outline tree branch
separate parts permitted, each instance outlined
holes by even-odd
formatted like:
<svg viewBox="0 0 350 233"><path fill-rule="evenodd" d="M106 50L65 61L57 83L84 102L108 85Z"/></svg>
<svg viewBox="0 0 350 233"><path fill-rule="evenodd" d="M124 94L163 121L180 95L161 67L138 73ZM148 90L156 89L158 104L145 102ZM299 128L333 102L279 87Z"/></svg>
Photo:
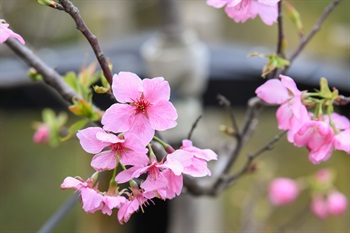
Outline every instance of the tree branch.
<svg viewBox="0 0 350 233"><path fill-rule="evenodd" d="M253 160L259 156L260 155L269 150L273 149L273 145L280 140L281 137L285 135L287 131L283 131L283 132L275 136L273 139L260 149L254 153L253 154L249 154L246 162L239 172L227 178L226 182L225 180L225 185L226 187L231 185L232 184L240 177L246 173L251 167Z"/></svg>
<svg viewBox="0 0 350 233"><path fill-rule="evenodd" d="M289 60L291 64L295 59L301 52L308 43L320 29L325 20L333 10L342 0L333 0L324 10L322 14L315 25L314 25L312 29L306 36L302 37L302 38L298 46L294 52L288 60ZM285 73L288 68L288 67L282 72Z"/></svg>
<svg viewBox="0 0 350 233"><path fill-rule="evenodd" d="M282 1L279 1L278 4L278 15L277 19L278 29L278 36L277 47L276 52L277 50L277 55L283 58L285 58L285 54L283 50L283 46L285 38L284 30L283 25L282 5Z"/></svg>
<svg viewBox="0 0 350 233"><path fill-rule="evenodd" d="M68 0L59 0L59 2L67 13L72 17L76 24L77 29L84 35L90 44L93 50L102 70L104 75L108 81L111 86L113 77L112 73L109 68L108 63L105 57L103 52L100 47L97 37L91 32L80 15L79 10L76 6L74 6L72 2Z"/></svg>
<svg viewBox="0 0 350 233"><path fill-rule="evenodd" d="M59 74L45 63L27 47L23 45L17 40L13 38L9 38L5 43L24 61L31 67L35 68L35 70L43 76L43 81L53 88L61 95L63 99L69 103L72 103L72 98L81 99L81 97L69 86L64 82L60 74Z"/></svg>
<svg viewBox="0 0 350 233"><path fill-rule="evenodd" d="M187 137L188 140L190 140L194 131L194 130L197 126L198 122L199 122L203 115L200 115L195 121L192 126L190 131Z"/></svg>

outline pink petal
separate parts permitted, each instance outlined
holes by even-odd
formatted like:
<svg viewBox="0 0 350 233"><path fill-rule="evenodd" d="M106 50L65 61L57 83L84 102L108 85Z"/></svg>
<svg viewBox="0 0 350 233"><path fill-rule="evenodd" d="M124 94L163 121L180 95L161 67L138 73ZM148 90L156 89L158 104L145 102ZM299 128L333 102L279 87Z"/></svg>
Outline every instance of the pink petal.
<svg viewBox="0 0 350 233"><path fill-rule="evenodd" d="M252 12L251 10L250 1L246 6L242 6L242 4L238 4L238 5L232 7L226 6L225 11L227 15L231 18L237 23L243 23L250 18L253 19L256 17L257 13L258 12Z"/></svg>
<svg viewBox="0 0 350 233"><path fill-rule="evenodd" d="M190 175L194 177L201 177L209 175L210 177L211 173L207 166L207 162L205 160L193 157L191 166L189 166L185 167L183 173L186 174Z"/></svg>
<svg viewBox="0 0 350 233"><path fill-rule="evenodd" d="M62 188L60 189L75 189L79 190L82 186L83 188L83 182L72 177L66 177L60 187Z"/></svg>
<svg viewBox="0 0 350 233"><path fill-rule="evenodd" d="M279 77L281 80L282 85L286 88L291 92L292 92L294 96L296 96L301 95L301 91L297 88L296 84L293 79L287 76L283 75L279 75ZM277 5L276 7L276 12L277 10Z"/></svg>
<svg viewBox="0 0 350 233"><path fill-rule="evenodd" d="M139 113L139 114L133 116L134 120L134 121L133 125L129 128L128 132L133 134L138 135L140 141L142 145L147 144L151 141L154 135L155 131L152 127L149 121L144 114Z"/></svg>
<svg viewBox="0 0 350 233"><path fill-rule="evenodd" d="M113 104L112 106L108 108L102 117L101 123L104 125L103 128L108 131L111 131L116 133L120 132L124 132L130 129L130 128L134 122L134 109L132 106L125 104Z"/></svg>
<svg viewBox="0 0 350 233"><path fill-rule="evenodd" d="M9 26L9 24L0 22L0 43L4 43L9 37L12 37L17 39L21 42L20 43L24 45L25 43L24 39L18 34L14 32L10 29L8 28Z"/></svg>
<svg viewBox="0 0 350 233"><path fill-rule="evenodd" d="M259 98L270 104L281 104L286 101L290 98L288 91L288 89L282 85L281 81L280 81L276 79L271 79L264 83L264 84L257 88L255 92Z"/></svg>
<svg viewBox="0 0 350 233"><path fill-rule="evenodd" d="M130 133L126 133L125 136L125 141L123 144L123 150L120 151L120 160L123 165L140 165L138 166L144 165L144 166L148 164L149 163L149 159L147 155L146 154L148 150L144 147L146 146L142 144L139 139L136 135Z"/></svg>
<svg viewBox="0 0 350 233"><path fill-rule="evenodd" d="M100 172L101 171L110 170L114 169L117 165L116 154L115 156L115 151L114 151L108 150L110 151L104 151L98 154L97 154L92 158L91 165L95 170Z"/></svg>
<svg viewBox="0 0 350 233"><path fill-rule="evenodd" d="M143 92L142 81L136 74L129 72L120 72L119 74L115 74L113 77L112 89L115 97L118 101L122 103L133 102L140 98Z"/></svg>
<svg viewBox="0 0 350 233"><path fill-rule="evenodd" d="M349 129L342 131L336 135L335 135L333 143L336 150L342 150L349 154L350 152L350 129Z"/></svg>
<svg viewBox="0 0 350 233"><path fill-rule="evenodd" d="M275 5L268 5L261 3L252 1L252 6L253 10L251 11L257 11L261 19L265 24L270 26L274 24L277 20L278 14L277 4Z"/></svg>
<svg viewBox="0 0 350 233"><path fill-rule="evenodd" d="M126 170L122 171L116 176L115 181L118 183L124 183L129 181L134 178L136 178L133 175L135 171L136 171L141 168L139 167L136 166L132 167Z"/></svg>
<svg viewBox="0 0 350 233"><path fill-rule="evenodd" d="M318 150L311 150L309 154L309 160L314 164L319 164L320 162L327 161L331 156L333 151L333 147L331 143L327 144L325 144L319 147Z"/></svg>
<svg viewBox="0 0 350 233"><path fill-rule="evenodd" d="M350 129L350 122L348 118L337 113L333 113L332 112L331 117L337 129L343 130L346 129Z"/></svg>
<svg viewBox="0 0 350 233"><path fill-rule="evenodd" d="M163 79L165 78L159 77L158 78L148 79L144 79L143 82L143 86L144 92L143 90L144 97L146 100L152 104L154 104L160 101L168 101L170 98L170 87L168 82Z"/></svg>
<svg viewBox="0 0 350 233"><path fill-rule="evenodd" d="M99 193L96 192L96 190L90 188L86 188L81 190L81 195L83 206L84 211L88 213L93 213L96 211L101 209L103 205L102 200L103 202L103 196Z"/></svg>
<svg viewBox="0 0 350 233"><path fill-rule="evenodd" d="M124 139L121 139L119 138L115 135L110 133L106 133L105 131L101 132L97 132L96 134L96 138L102 142L105 142L109 144L112 144L124 142Z"/></svg>
<svg viewBox="0 0 350 233"><path fill-rule="evenodd" d="M184 169L183 165L178 161L176 160L167 160L164 164L157 166L160 168L167 168L173 171L174 174L177 175L177 176L181 174Z"/></svg>
<svg viewBox="0 0 350 233"><path fill-rule="evenodd" d="M161 130L166 130L174 127L177 125L176 120L178 116L175 107L168 101L161 101L154 105L152 105L148 106L147 111L147 115L150 123L153 129L163 131Z"/></svg>
<svg viewBox="0 0 350 233"><path fill-rule="evenodd" d="M77 136L79 138L81 146L86 152L91 153L93 154L98 153L104 149L106 147L110 145L110 143L99 140L96 136L97 133L101 133L105 134L105 132L102 128L98 127L91 127L78 131Z"/></svg>

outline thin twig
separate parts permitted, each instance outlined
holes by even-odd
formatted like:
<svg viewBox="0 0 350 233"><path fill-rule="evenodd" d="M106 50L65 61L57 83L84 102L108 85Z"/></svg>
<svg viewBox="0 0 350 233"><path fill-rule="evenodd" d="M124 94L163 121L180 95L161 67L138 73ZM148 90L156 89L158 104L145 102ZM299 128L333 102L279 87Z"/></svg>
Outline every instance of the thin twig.
<svg viewBox="0 0 350 233"><path fill-rule="evenodd" d="M241 138L239 138L235 147L231 154L230 154L227 162L220 172L221 176L217 176L219 177L214 182L208 191L209 191L208 195L217 195L224 187L223 185L232 167L236 162L243 147L251 136L253 131L254 132L256 128L258 120L257 119L262 109L266 104L257 97L252 97L248 102L248 107L243 125L243 129L241 132Z"/></svg>
<svg viewBox="0 0 350 233"><path fill-rule="evenodd" d="M278 4L278 15L277 19L278 29L278 36L277 47L276 52L277 50L277 55L283 58L285 58L285 54L283 50L284 42L285 38L283 24L282 6L282 1L279 1Z"/></svg>
<svg viewBox="0 0 350 233"><path fill-rule="evenodd" d="M291 56L288 60L289 60L291 64L295 59L301 52L308 43L313 37L320 29L325 20L333 10L342 0L333 0L324 10L322 14L315 25L314 25L312 29L306 36L302 37L302 38L298 46ZM289 67L288 67L282 72L285 73L286 71Z"/></svg>
<svg viewBox="0 0 350 233"><path fill-rule="evenodd" d="M248 155L246 163L245 163L241 169L241 170L229 177L227 179L225 182L225 187L229 186L233 183L240 177L245 174L249 170L254 159L255 159L260 155L261 155L265 152L272 149L274 144L279 141L281 137L285 135L287 131L283 131L283 132L277 135L270 141L264 146L260 149L254 153Z"/></svg>
<svg viewBox="0 0 350 233"><path fill-rule="evenodd" d="M189 141L191 138L193 133L195 128L196 128L198 123L203 116L202 113L195 121L192 126L187 138Z"/></svg>
<svg viewBox="0 0 350 233"><path fill-rule="evenodd" d="M17 40L13 38L9 38L5 43L24 61L31 67L35 68L36 71L43 76L43 81L53 88L60 94L63 99L69 103L72 103L72 98L78 99L82 98L69 86L64 82L60 74L50 67L45 63L27 47L23 45Z"/></svg>
<svg viewBox="0 0 350 233"><path fill-rule="evenodd" d="M86 38L90 44L93 50L102 70L104 75L108 81L111 86L113 77L111 70L109 68L108 63L105 57L103 52L100 47L97 37L91 32L80 15L79 10L71 1L67 0L59 0L60 3L63 7L65 12L67 12L74 20L76 24L77 29L82 32L82 33Z"/></svg>
<svg viewBox="0 0 350 233"><path fill-rule="evenodd" d="M232 108L231 102L225 97L222 95L218 94L217 98L219 99L219 104L224 105L224 106L229 114L231 119L232 125L234 129L233 137L234 136L238 138L241 138L240 130Z"/></svg>

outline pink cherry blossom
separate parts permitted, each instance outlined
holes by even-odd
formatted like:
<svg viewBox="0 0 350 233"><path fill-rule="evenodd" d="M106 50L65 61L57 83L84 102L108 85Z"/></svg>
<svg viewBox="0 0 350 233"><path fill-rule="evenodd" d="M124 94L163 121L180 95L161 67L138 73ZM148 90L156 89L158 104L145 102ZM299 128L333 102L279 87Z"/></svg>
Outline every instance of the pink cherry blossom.
<svg viewBox="0 0 350 233"><path fill-rule="evenodd" d="M258 97L266 102L270 104L278 104L281 106L277 109L276 116L277 120L279 129L284 130L288 130L288 142L294 142L294 135L300 128L304 123L310 120L310 116L306 108L302 102L302 93L297 87L293 79L287 76L279 75L281 80L273 79L269 80L259 87L255 91Z"/></svg>
<svg viewBox="0 0 350 233"><path fill-rule="evenodd" d="M143 206L147 205L150 200L150 199L154 197L153 193L145 192L144 190L133 187L131 187L132 194L130 194L129 199L129 200L124 201L121 205L118 212L118 219L121 225L122 224L127 223L133 213L136 212L140 207L143 211L142 206Z"/></svg>
<svg viewBox="0 0 350 233"><path fill-rule="evenodd" d="M61 189L75 189L80 192L82 204L83 204L83 208L86 213L93 213L99 210L103 207L103 196L97 190L93 188L93 184L92 180L88 180L85 182L81 180L81 178L77 179L72 177L65 178L65 179L61 185Z"/></svg>
<svg viewBox="0 0 350 233"><path fill-rule="evenodd" d="M339 150L343 150L349 154L350 152L350 122L348 118L339 114L335 113L331 113L331 118L336 128L336 133L334 137L333 145L335 149Z"/></svg>
<svg viewBox="0 0 350 233"><path fill-rule="evenodd" d="M104 195L103 198L102 203L103 201L103 205L101 208L102 213L110 216L112 214L112 210L115 208L120 208L120 207L123 203L127 201L127 200L124 196L116 195Z"/></svg>
<svg viewBox="0 0 350 233"><path fill-rule="evenodd" d="M123 183L138 177L142 174L147 173L147 177L141 185L140 187L144 189L147 192L154 192L159 195L164 199L167 198L167 191L170 183L172 187L179 187L173 184L180 184L179 180L171 180L174 179L181 179L177 176L180 176L184 169L184 168L181 162L185 163L190 161L193 156L189 153L182 151L178 150L173 153L167 156L168 159L164 162L163 161L159 162L154 159L151 164L147 166L135 166L121 172L116 176L116 182ZM172 193L179 193L182 188L182 185L178 191L178 189L169 191ZM177 157L181 157L181 160L175 158ZM166 170L171 170L168 172L163 172Z"/></svg>
<svg viewBox="0 0 350 233"><path fill-rule="evenodd" d="M236 22L238 23L242 22L243 23L249 19L254 19L258 14L263 22L267 25L271 25L277 21L278 13L277 3L281 0L207 0L207 4L217 8L220 8L226 6L225 9L226 14Z"/></svg>
<svg viewBox="0 0 350 233"><path fill-rule="evenodd" d="M96 127L91 127L79 131L77 135L84 150L89 153L96 154L92 159L91 166L97 171L110 170L114 169L117 165L118 158L123 165L129 165L148 164L149 160L146 154L147 152L146 145L141 143L139 139L136 135L129 133L124 135L124 137L114 135L114 134L105 132L102 128ZM108 146L109 150L101 151Z"/></svg>
<svg viewBox="0 0 350 233"><path fill-rule="evenodd" d="M20 42L21 43L24 45L25 43L24 39L18 34L14 32L10 29L8 27L10 26L4 20L0 19L0 43L4 43L7 39L11 37L14 38L18 39Z"/></svg>
<svg viewBox="0 0 350 233"><path fill-rule="evenodd" d="M334 133L332 127L327 123L323 121L319 120L311 120L306 122L294 136L294 144L299 147L306 146L309 151L309 159L312 163L317 164L321 162L329 159L333 151L333 147Z"/></svg>
<svg viewBox="0 0 350 233"><path fill-rule="evenodd" d="M342 214L346 211L348 203L346 196L340 192L335 190L333 190L325 196L320 195L316 195L312 200L311 205L311 211L319 218L324 219L330 216L338 216Z"/></svg>
<svg viewBox="0 0 350 233"><path fill-rule="evenodd" d="M328 211L330 215L334 216L338 216L342 214L346 211L348 203L347 198L345 195L340 192L336 191L332 191L328 196L327 201Z"/></svg>
<svg viewBox="0 0 350 233"><path fill-rule="evenodd" d="M114 96L120 103L114 104L109 108L106 111L102 118L102 124L104 125L104 129L113 132L130 132L139 136L140 140L144 143L150 142L154 135L155 130L165 130L176 126L177 115L176 110L169 100L170 98L170 88L168 82L161 77L141 80L136 74L128 72L121 72L113 76L113 82L112 87Z"/></svg>
<svg viewBox="0 0 350 233"><path fill-rule="evenodd" d="M217 160L217 154L213 151L209 149L201 149L193 146L192 141L188 140L182 140L182 145L180 149L181 150L185 151L193 155L191 162L184 166L184 170L183 172L184 174L188 174L194 177L202 177L207 175L211 175L211 173L207 166L207 161L213 160Z"/></svg>
<svg viewBox="0 0 350 233"><path fill-rule="evenodd" d="M295 200L299 193L299 189L298 185L294 180L286 178L276 178L270 183L269 188L269 198L272 204L278 206L285 205L291 203Z"/></svg>
<svg viewBox="0 0 350 233"><path fill-rule="evenodd" d="M325 219L328 215L327 204L322 196L316 196L312 198L311 205L310 207L313 214L319 218L321 219Z"/></svg>
<svg viewBox="0 0 350 233"><path fill-rule="evenodd" d="M41 124L37 130L35 132L33 136L33 141L36 143L47 143L49 141L50 135L50 130L49 126L45 124Z"/></svg>

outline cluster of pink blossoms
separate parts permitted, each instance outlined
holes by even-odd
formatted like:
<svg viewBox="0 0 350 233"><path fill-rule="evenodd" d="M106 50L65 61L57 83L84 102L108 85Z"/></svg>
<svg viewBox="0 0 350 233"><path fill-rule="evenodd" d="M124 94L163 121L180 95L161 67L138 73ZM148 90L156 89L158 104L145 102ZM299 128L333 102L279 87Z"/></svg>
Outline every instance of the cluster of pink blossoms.
<svg viewBox="0 0 350 233"><path fill-rule="evenodd" d="M238 23L243 23L249 19L254 19L258 14L263 22L267 25L271 25L277 21L278 13L278 5L277 5L280 0L207 0L207 4L216 8L220 8L225 6L225 11L228 16Z"/></svg>
<svg viewBox="0 0 350 233"><path fill-rule="evenodd" d="M77 178L67 177L61 186L62 189L75 189L80 192L83 208L88 214L100 210L105 214L111 215L114 208L118 209L118 218L120 223L127 222L133 213L147 204L154 198L171 199L180 194L183 186L183 174L200 177L212 174L206 165L208 161L217 159L217 155L211 149L200 149L193 146L191 140L183 140L183 144L178 150L174 150L171 146L154 137L155 130L166 130L176 126L177 113L170 101L170 88L168 82L161 78L145 79L141 80L135 73L121 72L113 76L112 91L118 102L107 109L102 118L103 128L97 127L92 127L81 130L76 134L84 151L94 154L90 165L98 172L109 170L114 170L115 174L112 178L108 192L99 192L96 175L86 181ZM153 152L151 143L152 139L160 142L168 154L159 161ZM119 192L117 183L126 183L130 184L129 191L124 191ZM134 180L143 174L147 177L138 185ZM117 174L118 163L124 170Z"/></svg>
<svg viewBox="0 0 350 233"><path fill-rule="evenodd" d="M295 201L299 194L302 185L304 189L305 188L310 187L312 192L310 207L311 212L317 217L321 219L324 219L331 216L338 216L342 214L346 211L348 203L347 198L344 194L335 189L332 184L333 182L333 177L332 172L328 169L321 169L315 173L312 177L305 182L298 182L292 179L286 178L276 178L270 182L269 187L268 193L270 202L275 206L281 206L289 204Z"/></svg>
<svg viewBox="0 0 350 233"><path fill-rule="evenodd" d="M20 42L21 43L24 45L25 43L24 39L18 34L14 32L10 29L8 28L9 26L9 24L5 21L2 19L0 19L0 43L4 43L7 39L11 37L14 38L18 39Z"/></svg>
<svg viewBox="0 0 350 233"><path fill-rule="evenodd" d="M297 87L293 79L287 76L280 75L280 80L274 79L269 80L256 89L257 96L269 104L276 104L280 105L276 113L279 129L288 131L288 141L299 147L305 146L309 151L309 159L312 163L316 164L329 159L334 149L342 150L350 154L350 123L349 119L336 113L328 115L320 115L316 116L311 113L309 113L303 101L304 95Z"/></svg>

